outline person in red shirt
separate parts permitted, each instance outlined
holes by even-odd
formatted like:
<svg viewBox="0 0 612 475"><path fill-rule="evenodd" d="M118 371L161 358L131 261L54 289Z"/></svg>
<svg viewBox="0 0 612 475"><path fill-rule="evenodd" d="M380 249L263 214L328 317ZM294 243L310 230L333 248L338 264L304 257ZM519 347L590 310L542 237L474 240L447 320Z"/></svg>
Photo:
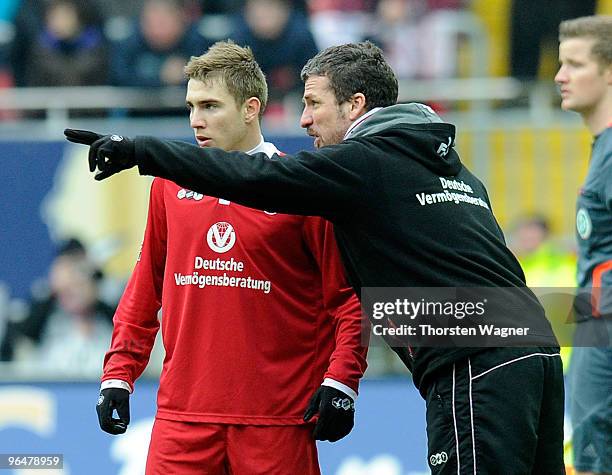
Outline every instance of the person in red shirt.
<svg viewBox="0 0 612 475"><path fill-rule="evenodd" d="M170 181L158 178L152 182L146 231L140 255L114 317L114 330L110 349L106 355L97 410L102 429L112 434L124 433L129 423L129 396L146 365L159 327L158 312L161 307L161 328L166 355L160 381L156 415L147 462L146 474L320 474L315 439L336 441L352 429L358 382L366 368L366 349L361 342L361 311L358 299L346 281L331 224L321 218L288 215L252 209L185 189ZM185 69L188 82L186 100L197 145L251 153L264 152L269 156L280 153L274 145L263 140L259 124L267 100L267 83L250 50L229 42L219 42L200 57L193 57Z"/></svg>

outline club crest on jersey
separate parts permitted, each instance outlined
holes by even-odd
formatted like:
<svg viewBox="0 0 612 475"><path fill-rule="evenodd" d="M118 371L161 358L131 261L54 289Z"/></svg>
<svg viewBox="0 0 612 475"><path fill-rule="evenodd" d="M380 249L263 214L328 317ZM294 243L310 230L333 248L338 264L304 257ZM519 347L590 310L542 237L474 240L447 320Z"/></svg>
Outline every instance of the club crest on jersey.
<svg viewBox="0 0 612 475"><path fill-rule="evenodd" d="M180 200L185 199L189 199L197 201L199 201L203 199L204 195L190 190L184 189L180 189L177 193L177 198Z"/></svg>
<svg viewBox="0 0 612 475"><path fill-rule="evenodd" d="M217 222L210 227L207 233L207 243L212 250L218 253L224 253L232 249L236 241L236 234L231 224L226 222Z"/></svg>

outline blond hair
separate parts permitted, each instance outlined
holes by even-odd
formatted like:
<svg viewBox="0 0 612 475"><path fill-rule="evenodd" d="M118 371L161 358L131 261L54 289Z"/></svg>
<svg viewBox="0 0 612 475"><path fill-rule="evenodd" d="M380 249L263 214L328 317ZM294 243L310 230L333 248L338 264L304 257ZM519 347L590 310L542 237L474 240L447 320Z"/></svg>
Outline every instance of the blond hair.
<svg viewBox="0 0 612 475"><path fill-rule="evenodd" d="M268 96L268 90L265 77L252 52L249 47L242 47L229 40L218 42L211 46L206 53L198 57L193 56L184 68L186 77L204 82L216 79L221 79L229 92L240 106L247 100L252 97L258 98L261 104L259 114L261 118L266 107Z"/></svg>
<svg viewBox="0 0 612 475"><path fill-rule="evenodd" d="M564 21L560 24L559 31L559 41L575 38L590 38L595 40L592 48L591 53L601 67L605 68L612 64L612 16L608 15L597 15L593 16L587 16Z"/></svg>

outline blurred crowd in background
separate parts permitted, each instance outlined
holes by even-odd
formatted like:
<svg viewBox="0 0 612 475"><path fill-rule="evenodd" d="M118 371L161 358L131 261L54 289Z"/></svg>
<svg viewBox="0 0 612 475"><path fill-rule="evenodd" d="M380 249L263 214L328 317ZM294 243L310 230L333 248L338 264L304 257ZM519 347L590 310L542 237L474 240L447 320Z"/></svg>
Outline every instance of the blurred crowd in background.
<svg viewBox="0 0 612 475"><path fill-rule="evenodd" d="M126 87L182 86L185 82L183 67L190 57L202 54L213 42L227 38L251 47L270 84L270 99L267 114L282 114L292 99L298 112L303 87L299 75L303 64L321 49L334 44L370 39L382 48L400 79L441 79L462 76L460 46L464 39L455 25L467 18L478 21L474 0L142 0L128 2L120 0L3 0L0 4L0 88L108 85ZM61 243L45 279L33 283L29 301L13 299L0 284L0 360L19 375L40 374L41 368L54 376L98 378L112 331L112 316L126 282L105 275L102 266L76 236ZM556 57L557 28L561 20L595 13L599 6L597 0L508 0L509 14L506 40L508 44L507 73L527 84L540 75L541 48L549 48ZM545 216L523 216L506 229L510 245L523 265L529 285L544 287L574 287L575 259L572 239L558 240ZM368 374L372 377L406 372L401 362L383 346L371 347ZM150 374L158 374L164 354L158 343L151 360Z"/></svg>
<svg viewBox="0 0 612 475"><path fill-rule="evenodd" d="M478 25L477 0L140 0L134 2L90 0L3 0L0 5L0 87L73 86L109 85L131 87L150 87L180 85L184 83L183 66L192 55L200 55L216 40L231 38L241 45L250 45L270 84L270 114L278 113L286 95L301 96L300 69L318 50L334 44L370 39L381 47L400 79L451 78L461 74L461 47L466 31L457 25ZM592 14L596 11L597 0L511 0L506 6L509 10L509 74L527 82L538 77L541 47L554 47L558 24L563 19Z"/></svg>
<svg viewBox="0 0 612 475"><path fill-rule="evenodd" d="M55 379L70 378L97 378L101 372L104 354L108 350L112 333L112 319L126 282L106 276L100 265L79 239L73 237L61 243L48 271L48 275L33 282L29 299L25 301L10 298L0 287L0 362L7 363L3 367L7 375L22 378L46 376ZM147 374L159 375L163 358L158 341Z"/></svg>

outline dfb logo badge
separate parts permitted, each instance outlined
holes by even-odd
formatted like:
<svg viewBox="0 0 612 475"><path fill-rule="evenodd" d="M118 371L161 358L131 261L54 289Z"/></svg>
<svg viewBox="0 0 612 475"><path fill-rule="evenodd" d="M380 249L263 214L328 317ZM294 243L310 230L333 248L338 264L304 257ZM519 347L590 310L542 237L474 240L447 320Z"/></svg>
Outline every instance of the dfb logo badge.
<svg viewBox="0 0 612 475"><path fill-rule="evenodd" d="M236 234L231 224L226 222L217 222L210 227L207 233L207 243L212 250L218 253L224 253L232 249L236 241Z"/></svg>

